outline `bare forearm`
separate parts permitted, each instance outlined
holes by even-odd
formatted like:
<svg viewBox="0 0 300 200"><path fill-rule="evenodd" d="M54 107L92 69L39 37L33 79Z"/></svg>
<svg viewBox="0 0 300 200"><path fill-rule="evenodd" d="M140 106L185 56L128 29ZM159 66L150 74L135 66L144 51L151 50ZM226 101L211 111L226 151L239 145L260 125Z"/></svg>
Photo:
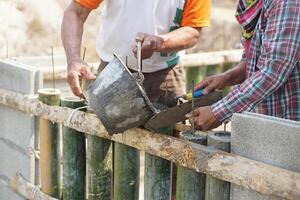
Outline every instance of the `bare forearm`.
<svg viewBox="0 0 300 200"><path fill-rule="evenodd" d="M164 41L161 47L160 52L171 53L169 52L174 52L190 48L197 44L199 39L200 35L201 28L183 27L168 33L161 35L160 35L164 40Z"/></svg>
<svg viewBox="0 0 300 200"><path fill-rule="evenodd" d="M239 84L243 82L245 82L244 81L246 77L246 63L245 61L241 61L237 66L225 72L224 71L225 82L225 86L231 86Z"/></svg>
<svg viewBox="0 0 300 200"><path fill-rule="evenodd" d="M66 53L67 59L68 64L73 61L80 60L80 50L83 31L83 26L85 21L89 13L91 11L80 6L76 3L72 2L66 10L64 14L64 18L63 19L61 32L62 42Z"/></svg>

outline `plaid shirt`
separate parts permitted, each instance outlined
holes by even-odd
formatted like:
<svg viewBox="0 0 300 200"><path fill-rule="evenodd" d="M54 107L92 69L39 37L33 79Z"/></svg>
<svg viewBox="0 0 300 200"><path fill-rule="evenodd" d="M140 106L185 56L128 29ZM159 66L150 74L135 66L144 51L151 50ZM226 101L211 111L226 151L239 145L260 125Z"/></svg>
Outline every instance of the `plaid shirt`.
<svg viewBox="0 0 300 200"><path fill-rule="evenodd" d="M247 59L246 75L246 79L242 84L235 86L228 95L218 102L212 105L212 110L215 116L219 121L223 121L230 117L236 112L251 111L267 115L298 121L300 121L300 0L263 0L262 14L257 24L256 30L252 38Z"/></svg>

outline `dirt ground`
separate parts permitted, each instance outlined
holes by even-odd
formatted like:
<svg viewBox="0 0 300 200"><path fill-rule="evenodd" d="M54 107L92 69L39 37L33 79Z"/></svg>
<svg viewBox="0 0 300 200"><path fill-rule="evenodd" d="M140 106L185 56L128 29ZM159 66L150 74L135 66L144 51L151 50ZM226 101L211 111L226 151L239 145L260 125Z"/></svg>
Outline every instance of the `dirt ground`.
<svg viewBox="0 0 300 200"><path fill-rule="evenodd" d="M64 53L60 39L60 27L64 9L65 9L69 1L59 0L45 0L41 1L31 0L0 0L0 17L1 21L0 32L0 58L7 57L7 45L8 47L8 57L25 56L31 56L50 55L51 46L54 46L55 54L62 54ZM203 30L199 44L195 47L189 50L188 53L195 52L200 52L213 51L227 49L234 49L239 47L240 30L234 18L235 4L235 0L229 0L223 1L217 0L213 0L212 19L212 26ZM95 49L95 43L96 37L99 27L99 14L102 8L99 8L92 12L89 17L85 26L85 30L83 38L83 46L87 48L87 61L98 61Z"/></svg>

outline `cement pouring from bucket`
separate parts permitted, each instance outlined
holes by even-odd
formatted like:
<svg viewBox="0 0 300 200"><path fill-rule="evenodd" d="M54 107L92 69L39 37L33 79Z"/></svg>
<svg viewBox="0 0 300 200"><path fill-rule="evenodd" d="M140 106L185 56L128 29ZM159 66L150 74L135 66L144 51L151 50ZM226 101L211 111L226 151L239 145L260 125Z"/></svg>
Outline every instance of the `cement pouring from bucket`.
<svg viewBox="0 0 300 200"><path fill-rule="evenodd" d="M134 72L133 75L136 80L141 86L143 85L144 77L143 73L142 72L142 59L141 55L142 44L139 40L137 43L137 62L138 70L135 74Z"/></svg>
<svg viewBox="0 0 300 200"><path fill-rule="evenodd" d="M109 134L121 133L128 129L140 126L146 123L157 111L146 95L146 94L141 85L136 80L132 73L128 69L117 55L114 54L112 61L108 64L84 93L90 105L90 106L101 121Z"/></svg>

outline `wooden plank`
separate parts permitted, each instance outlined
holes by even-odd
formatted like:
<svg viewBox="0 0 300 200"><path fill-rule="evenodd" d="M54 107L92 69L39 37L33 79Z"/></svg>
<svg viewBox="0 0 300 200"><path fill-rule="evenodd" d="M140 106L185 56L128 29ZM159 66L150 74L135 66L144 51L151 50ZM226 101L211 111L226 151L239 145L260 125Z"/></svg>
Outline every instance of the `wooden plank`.
<svg viewBox="0 0 300 200"><path fill-rule="evenodd" d="M29 200L59 200L46 194L42 193L38 186L35 186L33 185L29 182L24 179L21 175L22 174L18 174L10 179L10 186L12 190L20 195L25 198Z"/></svg>
<svg viewBox="0 0 300 200"><path fill-rule="evenodd" d="M76 130L100 137L109 139L120 143L125 144L146 152L166 159L176 163L178 165L192 169L198 172L203 172L219 179L230 182L267 195L272 195L288 199L300 199L300 174L260 162L248 159L237 155L224 152L214 148L188 142L169 136L153 133L139 128L131 129L121 134L109 136L105 129L99 120L95 115L89 114L79 111L75 111L71 120L69 123L69 117L73 110L68 108L63 108L56 106L52 106L44 105L36 99L33 99L28 96L1 89L0 90L0 104L31 114L39 116L67 126Z"/></svg>

